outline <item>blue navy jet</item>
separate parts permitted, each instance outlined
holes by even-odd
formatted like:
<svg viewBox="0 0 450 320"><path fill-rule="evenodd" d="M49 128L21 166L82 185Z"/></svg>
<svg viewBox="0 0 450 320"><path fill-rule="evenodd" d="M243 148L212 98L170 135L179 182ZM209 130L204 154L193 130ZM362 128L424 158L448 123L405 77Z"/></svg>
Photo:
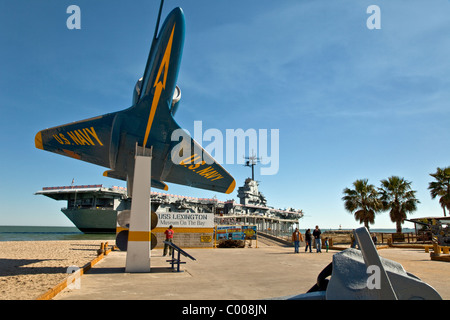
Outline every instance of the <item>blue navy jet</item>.
<svg viewBox="0 0 450 320"><path fill-rule="evenodd" d="M151 179L152 187L168 190L167 182L227 193L231 193L235 187L235 179L177 124L174 117L180 102L181 92L176 84L180 65L184 41L185 29L184 15L181 8L174 8L167 17L158 33L159 24L163 3L161 3L154 35L144 74L137 83L133 95L133 105L128 109L43 130L36 134L35 144L37 148L109 168L103 175L109 177L127 181L128 187L132 186L136 151L138 147L152 150ZM175 132L180 132L174 142L171 134Z"/></svg>

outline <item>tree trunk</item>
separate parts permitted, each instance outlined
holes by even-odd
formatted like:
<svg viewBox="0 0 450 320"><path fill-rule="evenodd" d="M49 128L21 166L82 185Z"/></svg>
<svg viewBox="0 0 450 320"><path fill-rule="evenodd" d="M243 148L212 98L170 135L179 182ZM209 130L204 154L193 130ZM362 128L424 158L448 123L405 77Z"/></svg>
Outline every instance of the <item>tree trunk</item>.
<svg viewBox="0 0 450 320"><path fill-rule="evenodd" d="M401 233L402 231L401 221L396 221L396 231L397 233Z"/></svg>

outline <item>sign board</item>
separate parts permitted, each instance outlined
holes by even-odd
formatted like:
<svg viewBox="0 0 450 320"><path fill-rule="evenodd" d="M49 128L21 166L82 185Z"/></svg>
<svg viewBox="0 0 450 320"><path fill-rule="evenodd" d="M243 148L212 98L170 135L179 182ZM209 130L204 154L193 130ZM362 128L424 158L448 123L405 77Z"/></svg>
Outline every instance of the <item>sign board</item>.
<svg viewBox="0 0 450 320"><path fill-rule="evenodd" d="M214 228L214 214L210 213L204 213L182 212L155 212L158 216L158 221L157 228L167 228L171 225L175 228Z"/></svg>
<svg viewBox="0 0 450 320"><path fill-rule="evenodd" d="M221 239L228 240L228 239L235 240L256 240L257 232L255 225L228 225L224 226L216 226L216 240L223 240Z"/></svg>
<svg viewBox="0 0 450 320"><path fill-rule="evenodd" d="M210 235L203 235L200 237L200 241L204 243L207 243L212 242L212 236Z"/></svg>

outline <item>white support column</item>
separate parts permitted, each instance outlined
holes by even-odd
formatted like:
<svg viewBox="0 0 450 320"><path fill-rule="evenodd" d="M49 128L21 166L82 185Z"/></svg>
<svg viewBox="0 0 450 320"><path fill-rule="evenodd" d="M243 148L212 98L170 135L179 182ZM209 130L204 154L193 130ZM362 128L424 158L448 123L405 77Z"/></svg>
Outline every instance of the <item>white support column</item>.
<svg viewBox="0 0 450 320"><path fill-rule="evenodd" d="M130 218L130 223L128 239L126 263L126 272L142 272L140 273L150 272L151 229L151 205L150 201L151 181L151 155L145 155L145 148L142 155L137 155L135 159L135 167L134 172L132 200Z"/></svg>

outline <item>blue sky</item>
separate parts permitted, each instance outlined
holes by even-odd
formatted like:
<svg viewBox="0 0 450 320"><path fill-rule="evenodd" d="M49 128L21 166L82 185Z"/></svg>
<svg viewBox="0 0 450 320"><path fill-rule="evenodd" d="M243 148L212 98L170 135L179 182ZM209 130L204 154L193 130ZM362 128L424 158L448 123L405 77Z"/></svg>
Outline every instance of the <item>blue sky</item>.
<svg viewBox="0 0 450 320"><path fill-rule="evenodd" d="M182 100L176 116L177 122L192 133L195 120L203 120L203 129L216 128L225 134L225 129L279 129L280 167L276 175L262 176L256 169L256 177L269 204L277 208L292 207L305 210L300 227L351 228L360 226L343 207L342 190L358 179L366 178L377 187L380 180L396 174L410 181L421 203L412 217L442 215L438 201L431 199L427 187L436 168L450 166L449 130L450 102L450 1L389 1L371 0L331 1L295 0L197 1L165 0L163 18L175 5L183 8L186 20L186 37L178 83L182 91ZM76 184L97 184L125 186L124 182L103 177L104 168L36 149L33 138L39 130L130 107L133 85L142 75L153 35L159 1L80 0L0 1L0 109L1 172L0 177L0 225L72 225L59 210L66 204L33 194L43 187ZM221 200L236 199L237 188L231 195L227 195L170 184L169 193L200 197L217 197ZM66 8L73 3L81 8L81 30L68 30ZM365 24L368 18L367 7L374 4L381 8L381 30L369 30ZM239 164L223 164L241 186L251 170ZM372 228L395 228L387 213L379 213Z"/></svg>

